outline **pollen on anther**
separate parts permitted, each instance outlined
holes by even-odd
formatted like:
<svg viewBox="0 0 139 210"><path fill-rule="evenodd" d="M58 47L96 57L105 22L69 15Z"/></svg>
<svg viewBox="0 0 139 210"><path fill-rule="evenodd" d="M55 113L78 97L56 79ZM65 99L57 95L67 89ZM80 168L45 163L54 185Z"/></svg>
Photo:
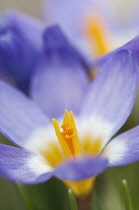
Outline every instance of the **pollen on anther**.
<svg viewBox="0 0 139 210"><path fill-rule="evenodd" d="M59 126L58 122L54 119L52 119L53 124L55 129L56 135L61 146L67 157L68 156L74 155L80 152L80 147L78 137L73 113L71 112L69 113L66 109L64 116L64 118L62 124L59 128ZM60 127L62 128L62 130L61 132Z"/></svg>

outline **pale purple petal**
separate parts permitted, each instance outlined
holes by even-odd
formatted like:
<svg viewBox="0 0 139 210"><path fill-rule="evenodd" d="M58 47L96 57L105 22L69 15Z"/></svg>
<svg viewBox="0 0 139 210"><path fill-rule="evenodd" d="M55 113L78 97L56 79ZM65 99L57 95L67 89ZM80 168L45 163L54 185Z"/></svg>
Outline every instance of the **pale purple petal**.
<svg viewBox="0 0 139 210"><path fill-rule="evenodd" d="M103 172L106 168L108 163L107 159L98 157L93 157L87 158L83 157L85 158L72 160L67 162L62 165L59 166L55 169L54 174L55 176L61 179L67 180L78 181L85 179L90 178L99 174Z"/></svg>
<svg viewBox="0 0 139 210"><path fill-rule="evenodd" d="M92 62L92 69L93 67L95 68L99 66L102 66L110 57L116 53L121 50L128 50L134 55L137 60L137 63L139 63L139 36L137 36L130 41L124 45L103 56L96 60Z"/></svg>
<svg viewBox="0 0 139 210"><path fill-rule="evenodd" d="M44 55L41 61L36 70L36 72L32 78L31 89L31 95L35 102L44 110L47 115L51 118L55 117L56 118L63 116L65 110L67 109L73 111L76 115L79 111L82 103L87 90L88 90L89 81L89 77L87 74L87 68L84 60L80 54L74 48L68 41L58 26L54 26L49 28L45 31L44 38Z"/></svg>
<svg viewBox="0 0 139 210"><path fill-rule="evenodd" d="M122 50L111 57L108 61L102 68L96 77L91 84L90 89L87 96L84 101L84 104L82 108L81 114L82 118L83 116L87 122L90 117L92 121L92 129L97 127L99 134L103 134L103 132L107 132L107 140L112 137L124 123L127 119L133 107L137 89L138 85L138 66L134 57L131 53L125 50ZM96 124L99 122L99 125Z"/></svg>
<svg viewBox="0 0 139 210"><path fill-rule="evenodd" d="M0 72L0 78L5 80L8 81L10 77L11 78L21 90L28 94L28 93L30 82L31 77L34 71L34 68L39 59L41 51L42 51L42 36L44 28L44 25L40 22L32 18L32 17L15 12L6 12L0 16Z"/></svg>
<svg viewBox="0 0 139 210"><path fill-rule="evenodd" d="M104 151L104 155L107 159L108 157L109 165L110 167L117 166L126 165L134 162L139 161L139 126L138 126L134 128L129 130L129 131L122 133L124 134L119 135L110 141L106 147Z"/></svg>
<svg viewBox="0 0 139 210"><path fill-rule="evenodd" d="M28 41L34 48L35 51L36 49L39 53L42 47L42 35L44 30L45 24L44 24L36 19L24 14L12 11L9 11L5 13L4 12L2 16L1 14L0 25L0 29L3 30L7 30L7 29L15 31L25 37Z"/></svg>
<svg viewBox="0 0 139 210"><path fill-rule="evenodd" d="M48 121L46 117L33 102L19 91L4 82L1 81L0 84L0 132L1 132L10 140L16 144L22 147L24 147L24 146L26 142L35 131L39 128L43 128L48 125Z"/></svg>
<svg viewBox="0 0 139 210"><path fill-rule="evenodd" d="M49 166L44 164L45 162L43 158L27 151L22 149L6 145L0 144L0 176L1 176L11 181L17 182L25 184L35 184L46 181L47 180L50 178L51 178L52 174L51 168Z"/></svg>

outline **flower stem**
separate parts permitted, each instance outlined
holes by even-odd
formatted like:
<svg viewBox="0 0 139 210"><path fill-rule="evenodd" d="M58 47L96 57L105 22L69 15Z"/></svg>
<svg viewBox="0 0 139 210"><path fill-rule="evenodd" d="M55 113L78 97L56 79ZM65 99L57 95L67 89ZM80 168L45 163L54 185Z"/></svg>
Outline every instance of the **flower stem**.
<svg viewBox="0 0 139 210"><path fill-rule="evenodd" d="M29 197L25 188L24 185L18 184L16 184L17 188L20 193L20 195L21 195L27 210L34 210L33 205L30 199L29 198Z"/></svg>
<svg viewBox="0 0 139 210"><path fill-rule="evenodd" d="M85 196L76 197L77 204L78 210L92 210L91 205L91 193Z"/></svg>
<svg viewBox="0 0 139 210"><path fill-rule="evenodd" d="M78 210L77 207L76 200L74 194L70 188L68 191L70 203L71 210Z"/></svg>
<svg viewBox="0 0 139 210"><path fill-rule="evenodd" d="M132 201L129 189L128 184L126 180L123 180L122 183L124 191L125 201L126 210L133 210L134 209L132 203L131 199Z"/></svg>

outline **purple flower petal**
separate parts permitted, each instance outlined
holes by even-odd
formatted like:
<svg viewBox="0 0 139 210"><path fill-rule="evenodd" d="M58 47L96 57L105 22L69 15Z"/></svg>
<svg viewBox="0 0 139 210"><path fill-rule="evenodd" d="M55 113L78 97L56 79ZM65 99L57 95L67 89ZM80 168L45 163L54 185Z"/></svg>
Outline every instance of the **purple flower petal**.
<svg viewBox="0 0 139 210"><path fill-rule="evenodd" d="M138 63L139 61L139 36L136 37L126 44L119 49L125 49L131 51L133 53L137 60Z"/></svg>
<svg viewBox="0 0 139 210"><path fill-rule="evenodd" d="M37 57L36 53L35 52L26 40L24 40L21 36L16 33L12 31L8 31L6 32L1 32L0 35L0 54L1 60L0 67L1 75L0 75L3 80L4 76L7 81L9 79L6 79L11 77L11 78L18 86L21 89L27 93L28 91L30 79L33 72L34 65L36 61Z"/></svg>
<svg viewBox="0 0 139 210"><path fill-rule="evenodd" d="M59 166L55 169L54 174L55 176L61 179L67 180L78 181L85 179L90 178L99 174L103 172L106 168L108 163L107 159L98 157L92 157L88 158L85 158L72 160L67 162L62 165Z"/></svg>
<svg viewBox="0 0 139 210"><path fill-rule="evenodd" d="M131 53L125 50L122 50L111 57L108 62L104 65L92 83L89 91L82 108L81 115L85 117L87 122L90 117L92 120L92 129L97 127L99 134L104 133L102 132L107 132L107 140L112 137L124 123L127 119L132 109L134 102L138 85L138 66L134 57Z"/></svg>
<svg viewBox="0 0 139 210"><path fill-rule="evenodd" d="M36 19L32 18L32 17L21 13L15 12L6 12L1 16L0 23L0 28L3 29L10 29L17 32L18 33L25 37L26 40L33 46L34 46L34 49L40 52L40 51L42 47L42 35L44 30L44 26L46 26L40 22ZM32 35L33 33L33 37Z"/></svg>
<svg viewBox="0 0 139 210"><path fill-rule="evenodd" d="M33 72L34 68L35 65L39 57L42 45L42 37L43 25L27 16L12 12L8 13L10 12L4 14L4 15L0 17L0 59L1 57L0 68L1 74L5 75L9 76L14 79L19 88L28 93L28 90L31 76ZM32 36L33 33L33 38Z"/></svg>
<svg viewBox="0 0 139 210"><path fill-rule="evenodd" d="M36 102L47 114L50 118L63 116L65 109L71 110L75 113L78 113L81 105L83 101L84 96L88 88L89 80L87 73L87 69L84 61L80 55L70 44L60 29L56 26L51 27L45 31L44 38L45 45L44 54L42 61L38 67L35 74L32 79L31 92L32 97Z"/></svg>
<svg viewBox="0 0 139 210"><path fill-rule="evenodd" d="M115 53L116 53L121 50L127 50L131 51L133 55L134 55L137 60L138 64L139 62L139 36L137 36L130 41L121 47L120 47L115 50L114 50L111 52L101 57L94 62L94 60L92 65L93 67L102 66L106 61L107 63L107 61L109 58L110 57Z"/></svg>
<svg viewBox="0 0 139 210"><path fill-rule="evenodd" d="M25 184L35 184L46 181L47 180L50 178L51 178L52 174L51 168L46 164L47 165L44 164L45 162L43 158L39 156L33 154L25 150L18 148L6 145L0 144L0 176L2 176L7 179L11 181L17 182Z"/></svg>
<svg viewBox="0 0 139 210"><path fill-rule="evenodd" d="M22 147L24 147L25 144L29 139L32 134L32 133L36 131L36 129L43 128L48 125L48 121L46 117L38 108L33 102L17 90L9 85L1 81L0 84L0 131L9 139L16 144Z"/></svg>
<svg viewBox="0 0 139 210"><path fill-rule="evenodd" d="M129 164L134 162L139 161L139 126L138 126L134 128L129 130L129 131L122 133L124 134L119 135L110 141L106 147L104 151L104 154L109 161L109 167L118 166Z"/></svg>

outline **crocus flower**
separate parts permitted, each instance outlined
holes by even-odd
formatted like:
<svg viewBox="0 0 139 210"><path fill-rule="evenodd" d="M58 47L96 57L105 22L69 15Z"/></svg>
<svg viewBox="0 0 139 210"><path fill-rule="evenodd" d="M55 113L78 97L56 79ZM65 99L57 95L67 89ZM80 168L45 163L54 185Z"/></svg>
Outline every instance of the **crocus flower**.
<svg viewBox="0 0 139 210"><path fill-rule="evenodd" d="M109 51L109 31L107 26L107 22L109 26L113 24L108 23L112 20L112 14L110 13L110 9L107 8L106 5L99 1L93 1L89 0L83 1L77 0L75 1L71 0L63 1L65 0L60 0L60 4L56 7L55 5L57 4L56 0L43 0L44 5L43 10L44 8L44 15L46 19L47 22L51 24L57 24L63 29L66 34L78 49L83 53L89 55L93 55L97 56Z"/></svg>
<svg viewBox="0 0 139 210"><path fill-rule="evenodd" d="M125 5L126 9L117 12L116 10L114 13L114 8L111 7L112 6L114 7L114 2L111 3L106 1L99 1L87 0L83 1L77 0L60 0L58 6L56 0L43 0L44 4L44 15L47 21L52 24L59 24L73 42L84 54L92 56L97 57L110 51L124 44L129 41L133 37L138 35L139 28L138 23L138 11L137 6L135 3L131 11L131 6L130 8L130 12L126 16L128 17L128 21L126 24L119 13L124 13L127 8L127 4Z"/></svg>
<svg viewBox="0 0 139 210"><path fill-rule="evenodd" d="M44 64L42 61L32 79L31 92L33 98L43 108L44 112L30 99L22 93L4 82L0 81L0 130L6 137L20 148L0 144L0 175L12 181L27 184L36 184L47 180L54 176L64 181L64 183L74 191L78 196L89 193L94 183L94 177L103 171L107 167L119 166L132 163L139 160L138 148L139 142L139 128L138 126L118 136L111 139L124 123L127 119L132 109L134 102L138 85L138 65L132 53L127 50L122 50L115 53L102 65L100 71L92 82L88 79L86 68L81 58L75 50L69 45L67 41L57 30L54 32L59 34L58 39L53 39L53 36L48 37L46 32L43 40L50 44L45 46Z"/></svg>
<svg viewBox="0 0 139 210"><path fill-rule="evenodd" d="M42 34L44 29L44 25L41 23L28 16L13 12L7 12L0 16L0 78L11 82L15 84L22 90L27 93L28 93L30 81L32 75L35 67L40 55L42 48Z"/></svg>

